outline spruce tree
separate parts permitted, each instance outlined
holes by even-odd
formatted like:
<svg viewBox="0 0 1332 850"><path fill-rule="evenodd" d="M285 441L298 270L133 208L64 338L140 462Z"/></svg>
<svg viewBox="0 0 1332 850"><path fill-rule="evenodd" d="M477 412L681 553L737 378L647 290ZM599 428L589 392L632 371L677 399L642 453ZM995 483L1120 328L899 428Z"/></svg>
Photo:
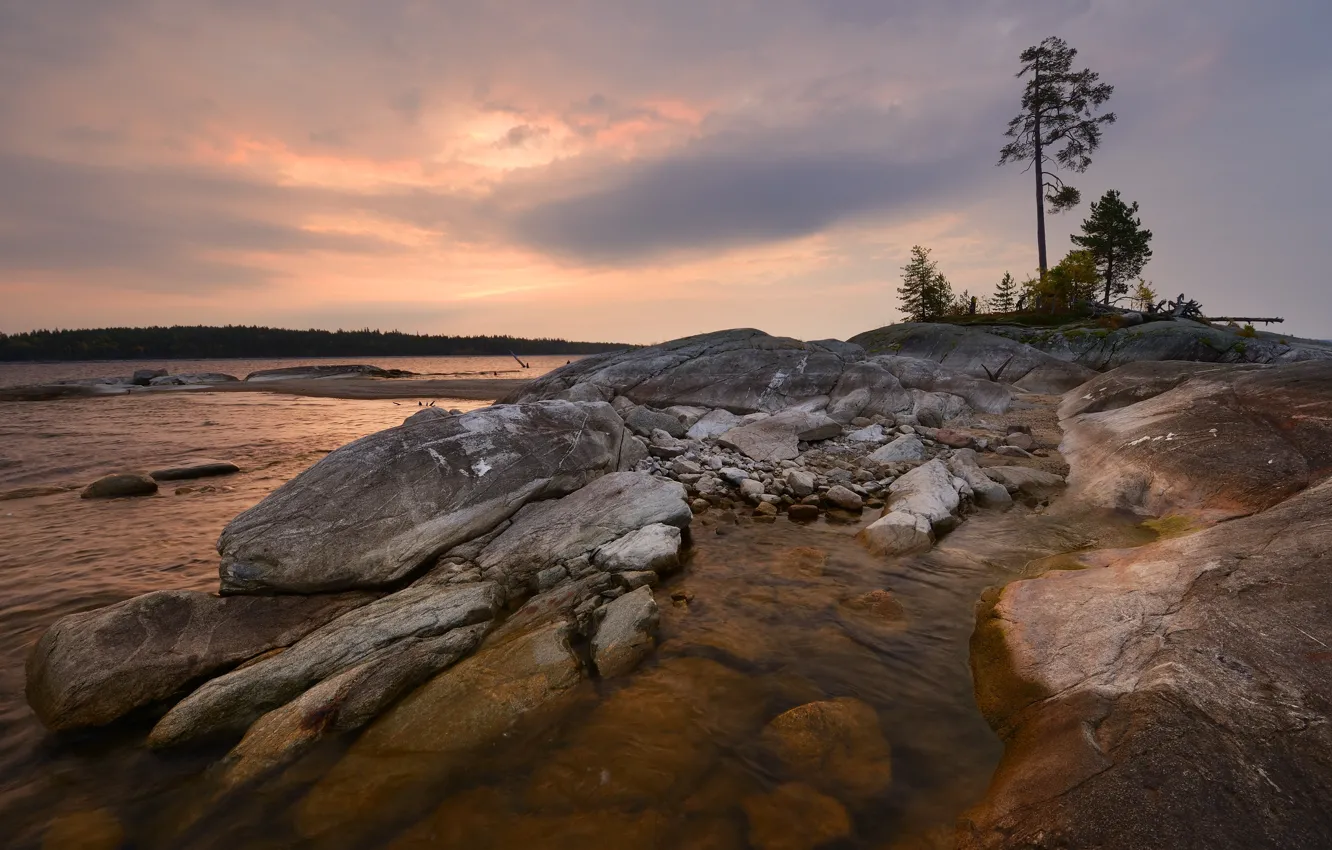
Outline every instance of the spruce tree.
<svg viewBox="0 0 1332 850"><path fill-rule="evenodd" d="M1018 284L1007 270L997 287L994 295L989 300L989 307L993 312L1002 313L1008 313L1014 310Z"/></svg>
<svg viewBox="0 0 1332 850"><path fill-rule="evenodd" d="M1111 299L1128 294L1128 280L1138 276L1153 254L1149 246L1153 232L1142 227L1141 219L1134 216L1139 208L1137 202L1127 205L1121 200L1118 190L1108 190L1099 201L1091 203L1091 216L1082 223L1083 235L1073 234L1070 238L1074 244L1091 253L1103 283L1102 303L1111 304Z"/></svg>
<svg viewBox="0 0 1332 850"><path fill-rule="evenodd" d="M903 267L902 283L898 290L902 311L911 322L925 321L946 314L952 306L951 287L946 279L938 272L937 263L930 259L930 249L917 245L911 249L911 261Z"/></svg>
<svg viewBox="0 0 1332 850"><path fill-rule="evenodd" d="M1054 213L1078 206L1080 193L1046 168L1060 167L1079 173L1084 172L1091 162L1090 156L1100 145L1102 125L1113 123L1117 117L1112 112L1093 118L1093 112L1110 98L1113 86L1097 82L1099 75L1089 70L1072 71L1072 63L1078 52L1061 39L1051 36L1020 54L1021 69L1016 76L1021 78L1030 74L1022 98L1022 112L1010 121L1005 134L1012 140L1001 151L1000 166L1009 162L1028 162L1035 173L1039 267L1042 276L1048 270L1044 216L1047 199ZM1061 145L1053 157L1048 154Z"/></svg>

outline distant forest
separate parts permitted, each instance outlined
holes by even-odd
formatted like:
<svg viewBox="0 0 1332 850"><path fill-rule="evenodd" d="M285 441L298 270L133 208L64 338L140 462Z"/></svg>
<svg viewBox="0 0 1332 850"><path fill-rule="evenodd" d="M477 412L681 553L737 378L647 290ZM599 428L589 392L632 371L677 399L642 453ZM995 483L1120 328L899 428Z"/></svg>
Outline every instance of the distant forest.
<svg viewBox="0 0 1332 850"><path fill-rule="evenodd" d="M488 355L590 354L628 347L611 343L575 342L550 338L529 339L504 336L446 336L422 335L364 329L351 331L293 330L253 326L174 326L138 328L111 328L80 330L40 330L11 335L0 334L0 361L26 361L337 357Z"/></svg>

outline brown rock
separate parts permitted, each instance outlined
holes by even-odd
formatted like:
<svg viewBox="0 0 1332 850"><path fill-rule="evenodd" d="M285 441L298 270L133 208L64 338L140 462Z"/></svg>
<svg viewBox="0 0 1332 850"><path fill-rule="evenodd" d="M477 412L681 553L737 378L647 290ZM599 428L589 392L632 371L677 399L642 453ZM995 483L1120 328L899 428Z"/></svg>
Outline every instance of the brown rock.
<svg viewBox="0 0 1332 850"><path fill-rule="evenodd" d="M81 494L81 498L88 499L145 496L156 494L158 488L157 482L147 475L136 473L120 473L103 477L86 486Z"/></svg>
<svg viewBox="0 0 1332 850"><path fill-rule="evenodd" d="M810 850L826 843L851 836L851 821L846 809L836 800L800 783L789 783L779 786L771 794L751 796L745 799L743 806L748 819L750 843L758 850Z"/></svg>
<svg viewBox="0 0 1332 850"><path fill-rule="evenodd" d="M940 429L934 434L934 439L941 444L954 448L972 448L975 444L975 436L965 431L950 429Z"/></svg>
<svg viewBox="0 0 1332 850"><path fill-rule="evenodd" d="M1009 434L1004 440L1004 445L1021 449L1025 451L1031 451L1035 445L1035 441L1030 434L1018 432Z"/></svg>
<svg viewBox="0 0 1332 850"><path fill-rule="evenodd" d="M773 719L764 730L763 737L791 775L824 791L852 800L868 800L884 792L892 782L891 750L880 729L877 714L871 706L855 698L843 697L832 700L813 702L798 706Z"/></svg>
<svg viewBox="0 0 1332 850"><path fill-rule="evenodd" d="M112 812L104 807L61 815L53 819L44 832L41 846L43 850L117 850L125 844L125 832L120 822Z"/></svg>
<svg viewBox="0 0 1332 850"><path fill-rule="evenodd" d="M807 504L795 504L788 507L787 514L792 521L801 522L808 522L817 520L820 512L817 505Z"/></svg>

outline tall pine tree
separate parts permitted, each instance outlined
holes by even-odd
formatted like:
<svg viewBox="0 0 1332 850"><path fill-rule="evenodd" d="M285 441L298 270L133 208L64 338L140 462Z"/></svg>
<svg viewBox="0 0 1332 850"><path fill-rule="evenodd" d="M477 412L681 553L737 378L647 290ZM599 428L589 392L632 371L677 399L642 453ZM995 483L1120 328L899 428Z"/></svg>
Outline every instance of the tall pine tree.
<svg viewBox="0 0 1332 850"><path fill-rule="evenodd" d="M989 299L989 306L992 312L1001 313L1013 312L1015 306L1018 284L1007 270L997 287L994 295Z"/></svg>
<svg viewBox="0 0 1332 850"><path fill-rule="evenodd" d="M1082 223L1083 234L1069 237L1074 244L1091 253L1103 284L1102 302L1108 305L1114 298L1128 294L1128 281L1138 276L1153 254L1149 246L1153 232L1142 227L1141 219L1134 216L1139 210L1137 202L1127 205L1121 200L1118 190L1110 190L1097 202L1091 203L1091 216Z"/></svg>
<svg viewBox="0 0 1332 850"><path fill-rule="evenodd" d="M1005 134L1012 140L1001 150L1000 165L1012 162L1028 162L1035 175L1039 267L1042 277L1048 268L1044 217L1046 200L1054 213L1078 206L1081 194L1049 170L1058 166L1081 174L1091 163L1090 156L1100 145L1102 125L1112 123L1117 119L1113 112L1093 117L1094 111L1107 101L1113 92L1113 86L1097 82L1099 75L1088 69L1073 72L1072 63L1078 52L1061 39L1051 36L1020 54L1021 69L1016 76L1021 78L1029 75L1021 101L1022 112L1010 121Z"/></svg>

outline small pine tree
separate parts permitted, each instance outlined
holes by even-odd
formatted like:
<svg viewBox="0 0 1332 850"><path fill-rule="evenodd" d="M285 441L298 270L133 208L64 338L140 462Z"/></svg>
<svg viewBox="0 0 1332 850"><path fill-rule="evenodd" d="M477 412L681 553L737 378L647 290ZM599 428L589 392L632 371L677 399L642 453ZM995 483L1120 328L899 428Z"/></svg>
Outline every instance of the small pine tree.
<svg viewBox="0 0 1332 850"><path fill-rule="evenodd" d="M1012 312L1015 306L1018 284L1007 270L996 289L994 296L989 299L989 307L993 312L1004 313Z"/></svg>
<svg viewBox="0 0 1332 850"><path fill-rule="evenodd" d="M902 311L910 321L925 321L947 314L952 305L951 287L937 268L937 263L930 259L930 249L917 245L911 249L911 260L903 268L902 283L898 290Z"/></svg>
<svg viewBox="0 0 1332 850"><path fill-rule="evenodd" d="M1158 296L1151 283L1141 278L1139 278L1132 295L1132 304L1140 311L1147 312L1158 302Z"/></svg>
<svg viewBox="0 0 1332 850"><path fill-rule="evenodd" d="M1108 305L1115 299L1128 293L1128 280L1138 275L1152 256L1150 245L1153 232L1142 227L1141 219L1135 216L1139 208L1137 203L1125 204L1116 190L1109 190L1099 201L1091 203L1091 216L1082 223L1083 234L1072 234L1070 238L1073 244L1091 253L1103 281L1102 302Z"/></svg>

